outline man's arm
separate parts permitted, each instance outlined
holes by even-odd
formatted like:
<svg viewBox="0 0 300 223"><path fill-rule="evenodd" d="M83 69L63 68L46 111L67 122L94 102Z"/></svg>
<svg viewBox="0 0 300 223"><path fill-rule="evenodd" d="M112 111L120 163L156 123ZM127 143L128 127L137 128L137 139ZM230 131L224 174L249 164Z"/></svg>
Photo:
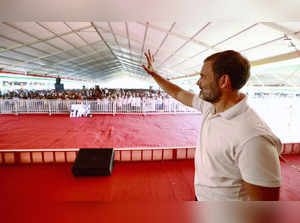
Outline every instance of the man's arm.
<svg viewBox="0 0 300 223"><path fill-rule="evenodd" d="M279 200L281 179L279 155L277 150L275 146L271 143L265 137L261 136L257 136L248 141L243 147L243 149L239 156L239 163L238 163L242 177L249 195L250 199L254 201L275 201Z"/></svg>
<svg viewBox="0 0 300 223"><path fill-rule="evenodd" d="M251 184L248 183L244 181L245 184L249 195L252 202L253 201L278 201L280 196L280 187L273 188L269 187L264 187Z"/></svg>
<svg viewBox="0 0 300 223"><path fill-rule="evenodd" d="M194 94L187 91L167 80L161 76L156 72L155 71L153 67L154 59L149 49L147 54L146 52L145 55L148 64L147 67L143 64L142 66L148 74L150 74L161 88L168 94L177 100L186 105L192 107L192 103L194 95Z"/></svg>

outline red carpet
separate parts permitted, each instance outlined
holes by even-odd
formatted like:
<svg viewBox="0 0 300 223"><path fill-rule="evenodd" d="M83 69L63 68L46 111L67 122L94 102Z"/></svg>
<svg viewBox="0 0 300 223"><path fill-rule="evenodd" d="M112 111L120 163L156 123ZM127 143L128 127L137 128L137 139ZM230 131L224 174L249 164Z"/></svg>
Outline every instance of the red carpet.
<svg viewBox="0 0 300 223"><path fill-rule="evenodd" d="M4 200L25 200L29 202L36 200L71 201L95 201L99 202L114 201L190 201L194 199L193 182L194 169L192 160L185 161L116 163L112 177L98 178L74 178L70 172L71 164L65 164L5 166L0 166L0 197ZM200 116L193 114L181 115L97 115L91 118L75 118L71 119L66 115L57 115L53 116L43 115L23 115L19 116L5 115L0 115L0 149L60 148L101 147L126 147L149 146L181 146L194 145L197 138ZM281 200L300 200L300 173L285 163L281 163L283 180L283 185L281 191ZM300 167L300 155L286 155L285 157L292 164Z"/></svg>
<svg viewBox="0 0 300 223"><path fill-rule="evenodd" d="M27 201L28 203L42 201L48 201L69 202L73 201L80 202L104 202L153 201L190 201L194 200L194 191L193 184L194 166L192 160L182 160L184 161L142 162L116 163L111 176L105 177L74 177L71 172L71 164L55 164L33 165L0 166L0 178L2 182L0 185L0 194L1 200L15 202L15 200Z"/></svg>
<svg viewBox="0 0 300 223"><path fill-rule="evenodd" d="M95 115L91 118L69 118L68 115L56 115L52 116L46 115L0 115L0 149L32 149L55 148L67 148L116 147L135 147L158 146L191 146L195 145L199 129L199 123L201 120L200 114L172 115L155 115L147 114L146 116L140 115Z"/></svg>
<svg viewBox="0 0 300 223"><path fill-rule="evenodd" d="M0 185L0 197L7 202L14 202L20 200L29 202L46 201L50 201L69 202L73 201L80 202L96 202L159 201L194 201L193 177L194 173L194 167L193 160L184 160L180 161L165 161L116 163L111 177L74 177L71 172L71 164L55 164L33 165L0 166L0 178L2 183ZM280 200L285 201L300 201L300 173L286 164L281 162L283 184L281 190ZM289 160L291 164L300 167L300 155L286 155L285 158Z"/></svg>

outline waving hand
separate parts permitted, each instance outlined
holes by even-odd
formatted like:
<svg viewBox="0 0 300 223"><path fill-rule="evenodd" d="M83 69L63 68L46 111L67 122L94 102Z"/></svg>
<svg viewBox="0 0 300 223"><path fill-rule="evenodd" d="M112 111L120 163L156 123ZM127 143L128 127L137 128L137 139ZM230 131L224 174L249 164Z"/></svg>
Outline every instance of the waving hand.
<svg viewBox="0 0 300 223"><path fill-rule="evenodd" d="M154 67L154 58L149 49L147 53L146 51L144 54L147 60L147 66L146 66L143 64L142 66L148 74L152 75L155 72Z"/></svg>

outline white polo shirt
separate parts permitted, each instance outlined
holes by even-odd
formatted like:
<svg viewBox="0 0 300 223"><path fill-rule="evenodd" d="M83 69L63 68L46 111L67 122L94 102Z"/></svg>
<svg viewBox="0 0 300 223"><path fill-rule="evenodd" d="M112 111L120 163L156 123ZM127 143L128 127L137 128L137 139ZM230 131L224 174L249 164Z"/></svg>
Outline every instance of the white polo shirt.
<svg viewBox="0 0 300 223"><path fill-rule="evenodd" d="M279 187L281 183L279 155L281 151L281 142L272 132L268 126L263 122L253 109L247 106L247 96L237 104L231 107L222 113L214 114L214 106L195 95L193 99L193 107L202 112L202 118L199 137L198 136L195 158L195 178L194 180L196 196L199 201L210 200L249 200L244 181L256 185L267 187Z"/></svg>

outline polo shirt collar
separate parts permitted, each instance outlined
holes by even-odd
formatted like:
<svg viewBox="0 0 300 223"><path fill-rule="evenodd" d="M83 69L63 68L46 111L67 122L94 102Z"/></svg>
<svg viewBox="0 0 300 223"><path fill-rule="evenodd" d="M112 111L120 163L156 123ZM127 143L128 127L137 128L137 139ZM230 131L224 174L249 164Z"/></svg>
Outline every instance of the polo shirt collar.
<svg viewBox="0 0 300 223"><path fill-rule="evenodd" d="M219 113L220 116L228 120L233 118L244 112L248 107L247 102L247 96L245 95L243 99L238 103L228 109L223 112Z"/></svg>

